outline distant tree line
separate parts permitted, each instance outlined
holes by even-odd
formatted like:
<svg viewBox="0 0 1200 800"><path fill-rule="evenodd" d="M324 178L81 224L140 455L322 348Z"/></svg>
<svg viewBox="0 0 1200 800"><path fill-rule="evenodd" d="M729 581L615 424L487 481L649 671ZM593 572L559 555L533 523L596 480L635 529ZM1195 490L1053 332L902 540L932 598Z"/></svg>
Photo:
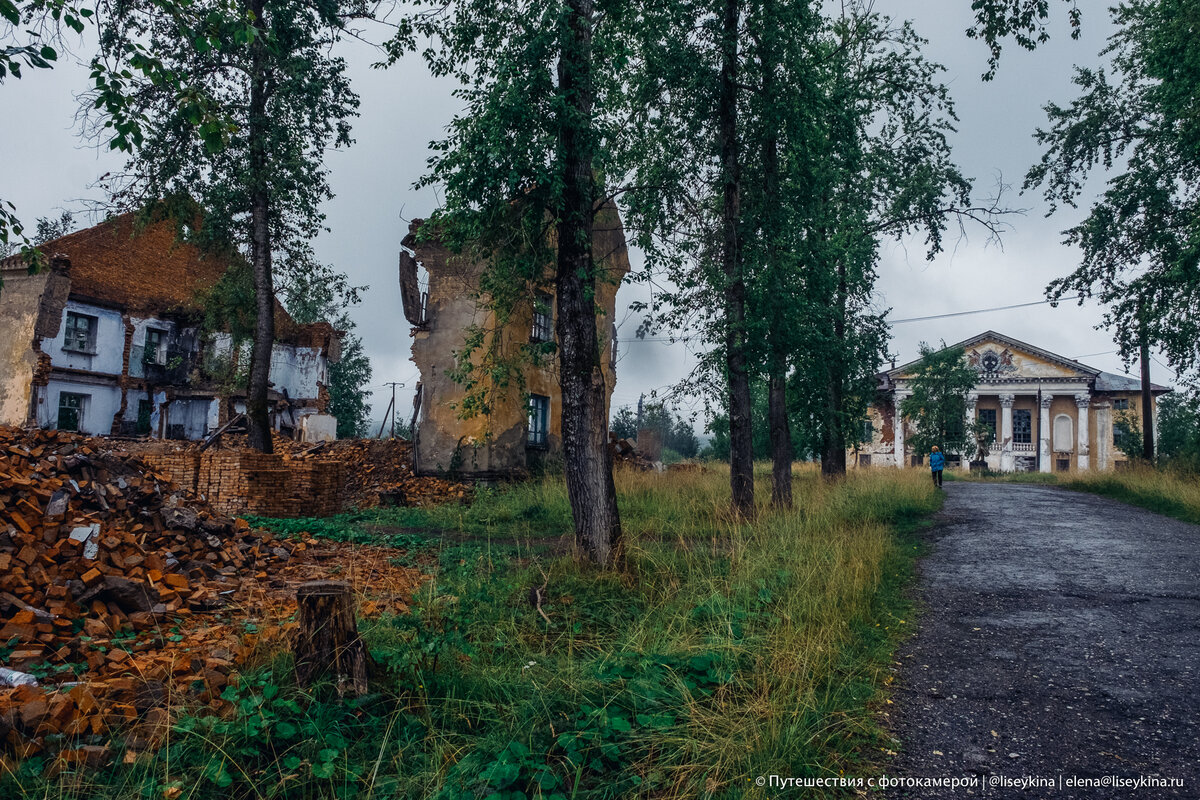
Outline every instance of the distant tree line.
<svg viewBox="0 0 1200 800"><path fill-rule="evenodd" d="M636 439L639 429L650 429L657 432L664 449L662 461L666 462L697 457L700 449L699 440L691 422L674 412L663 403L651 403L643 406L640 425L637 412L628 405L620 407L613 415L609 430L620 438L632 441Z"/></svg>

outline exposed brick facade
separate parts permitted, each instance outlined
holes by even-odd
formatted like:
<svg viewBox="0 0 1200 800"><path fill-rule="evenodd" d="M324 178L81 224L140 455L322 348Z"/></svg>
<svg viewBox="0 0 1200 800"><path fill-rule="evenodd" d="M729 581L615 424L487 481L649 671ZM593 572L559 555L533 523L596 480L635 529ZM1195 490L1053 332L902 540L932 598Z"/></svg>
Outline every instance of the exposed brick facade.
<svg viewBox="0 0 1200 800"><path fill-rule="evenodd" d="M248 514L283 518L332 516L342 510L348 465L341 461L242 451L213 451L200 453L193 450L159 454L142 454L141 459L177 484L205 497L214 508L224 514Z"/></svg>

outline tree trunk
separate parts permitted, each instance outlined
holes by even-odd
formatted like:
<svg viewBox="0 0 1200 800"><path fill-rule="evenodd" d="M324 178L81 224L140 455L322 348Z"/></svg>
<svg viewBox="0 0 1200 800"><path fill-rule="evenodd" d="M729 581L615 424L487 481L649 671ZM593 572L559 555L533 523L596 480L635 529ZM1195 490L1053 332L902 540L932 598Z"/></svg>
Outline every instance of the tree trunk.
<svg viewBox="0 0 1200 800"><path fill-rule="evenodd" d="M333 581L310 581L297 588L298 628L293 647L297 680L300 686L307 687L327 678L335 681L339 694L364 695L368 689L369 655L357 632L353 595L349 584Z"/></svg>
<svg viewBox="0 0 1200 800"><path fill-rule="evenodd" d="M843 401L842 382L839 369L831 365L829 369L829 381L826 394L826 406L821 465L823 475L830 477L846 474L846 458L845 435L841 411Z"/></svg>
<svg viewBox="0 0 1200 800"><path fill-rule="evenodd" d="M772 472L772 505L777 508L791 508L793 504L792 489L792 468L793 454L787 408L786 387L786 377L781 371L771 374L770 379L768 405L768 412L773 465Z"/></svg>
<svg viewBox="0 0 1200 800"><path fill-rule="evenodd" d="M773 295L764 299L770 308L771 327L768 333L770 356L768 400L769 436L772 454L772 505L776 508L791 508L793 504L792 489L792 469L793 453L787 407L786 367L787 363L785 340L790 332L790 321L784 307L790 299L782 290L789 284L780 260L778 241L781 234L777 209L779 189L779 160L778 115L776 111L776 59L774 53L774 30L760 31L760 62L762 73L762 92L766 123L769 129L763 140L763 171L761 217L766 246L766 266ZM769 27L774 21L774 7L769 1L764 3L763 19Z"/></svg>
<svg viewBox="0 0 1200 800"><path fill-rule="evenodd" d="M556 325L559 346L563 444L566 482L575 524L576 546L581 554L594 563L609 566L619 561L621 533L612 469L612 457L607 445L606 387L596 322L596 273L592 249L592 227L595 198L593 167L592 113L594 93L592 78L592 0L569 0L569 31L558 66L560 88L566 100L559 127L563 169L563 204L557 226L557 262L556 287L558 306Z"/></svg>
<svg viewBox="0 0 1200 800"><path fill-rule="evenodd" d="M247 169L250 179L251 223L251 261L255 294L256 320L250 363L246 410L249 446L264 453L273 452L269 415L268 398L269 380L274 334L275 299L273 283L267 179L269 156L266 149L267 109L267 54L265 40L264 0L251 0L251 11L258 34L252 46L252 72L250 92L249 137L250 144Z"/></svg>
<svg viewBox="0 0 1200 800"><path fill-rule="evenodd" d="M719 134L723 173L723 211L722 267L725 278L725 303L726 363L729 387L730 456L732 509L743 517L754 514L753 446L751 422L751 398L746 349L745 311L746 295L742 264L740 233L740 161L737 119L738 51L740 11L739 0L725 0L722 27L722 65L720 79Z"/></svg>
<svg viewBox="0 0 1200 800"><path fill-rule="evenodd" d="M846 323L848 312L848 287L845 262L842 258L837 267L838 283L835 304L834 335L834 353L828 364L829 383L827 390L826 424L824 428L822 463L822 473L827 476L837 476L846 474L846 441L843 410L845 387L845 375L842 367L846 353Z"/></svg>

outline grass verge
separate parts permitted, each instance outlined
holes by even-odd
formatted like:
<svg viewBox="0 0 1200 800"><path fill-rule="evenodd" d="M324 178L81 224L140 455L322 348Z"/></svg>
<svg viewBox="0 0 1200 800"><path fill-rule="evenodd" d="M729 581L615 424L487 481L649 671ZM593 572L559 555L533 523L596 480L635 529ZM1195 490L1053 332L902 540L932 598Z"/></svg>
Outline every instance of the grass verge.
<svg viewBox="0 0 1200 800"><path fill-rule="evenodd" d="M291 685L289 655L280 652L227 691L237 710L226 718L200 714L179 720L162 748L101 771L64 771L48 782L32 759L0 784L2 796L220 798L315 797L416 798L731 798L772 796L772 789L755 786L757 776L826 777L876 775L891 743L880 725L894 648L909 625L911 608L904 592L919 550L913 531L941 500L922 473L867 470L831 484L806 468L797 475L793 512L763 511L750 525L727 518L728 473L622 474L619 489L628 539L628 569L604 574L529 545L567 535L571 522L562 482L544 481L482 494L471 507L385 510L303 526L312 534L395 542L422 555L432 575L406 615L370 620L361 630L379 667L373 695L340 703L323 691L301 692ZM804 789L806 797L849 796L847 789ZM770 495L764 472L759 496Z"/></svg>

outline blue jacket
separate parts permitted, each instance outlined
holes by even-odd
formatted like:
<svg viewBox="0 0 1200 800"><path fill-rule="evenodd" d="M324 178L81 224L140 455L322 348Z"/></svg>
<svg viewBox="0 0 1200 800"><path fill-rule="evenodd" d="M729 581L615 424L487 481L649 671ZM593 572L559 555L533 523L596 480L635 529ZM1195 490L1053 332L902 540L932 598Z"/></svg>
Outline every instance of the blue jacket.
<svg viewBox="0 0 1200 800"><path fill-rule="evenodd" d="M939 451L931 454L930 459L930 466L932 471L944 470L945 459L944 455Z"/></svg>

